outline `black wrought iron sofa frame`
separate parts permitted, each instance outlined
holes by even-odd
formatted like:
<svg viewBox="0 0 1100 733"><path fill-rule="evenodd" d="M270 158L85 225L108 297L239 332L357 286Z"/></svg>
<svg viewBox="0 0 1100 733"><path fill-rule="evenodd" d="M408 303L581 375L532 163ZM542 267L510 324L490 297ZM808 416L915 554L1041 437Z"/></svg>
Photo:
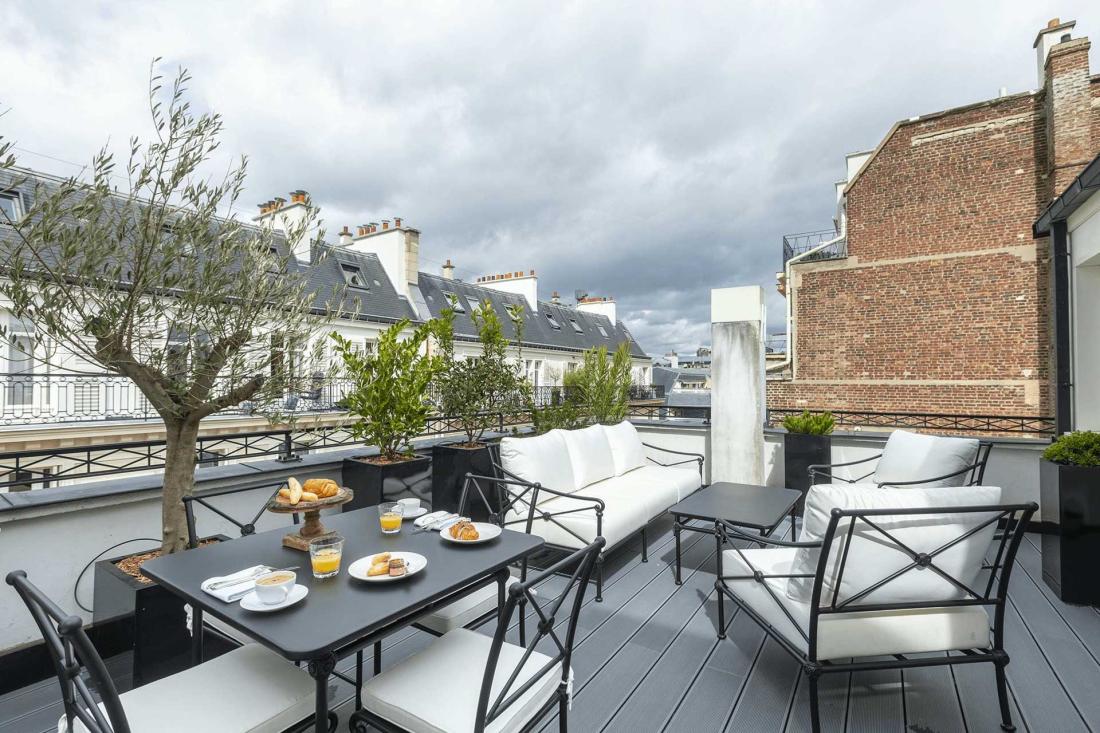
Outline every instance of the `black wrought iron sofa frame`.
<svg viewBox="0 0 1100 733"><path fill-rule="evenodd" d="M718 543L717 592L719 609L717 638L725 638L725 598L731 600L800 663L808 679L812 731L820 731L818 684L822 674L992 662L994 666L1003 730L1013 731L1005 672L1009 659L1004 647L1004 629L1008 587L1015 557L1029 522L1038 506L1035 502L1024 504L931 508L833 509L822 542L794 542L748 534L721 520L715 522ZM908 656L896 653L891 659L846 662L817 659L818 623L823 616L863 611L898 611L981 605L992 610L991 644L986 648L950 650L960 653L940 656ZM769 547L839 549L839 561L833 573L836 578L831 598L822 599L822 581L829 563L829 551L821 551L815 574L766 574L756 569L752 575L726 576L722 566L723 543L732 538ZM886 543L909 556L910 564L838 603L838 593L857 521L869 526ZM876 517L918 515L990 513L991 517L930 553L916 553L876 523ZM861 604L857 601L914 568L928 568L957 588L965 596L956 600L898 603ZM979 592L936 566L934 557L995 522L998 526L992 547L994 559L983 562L982 569L988 576ZM806 641L806 651L801 650L744 602L726 585L726 580L759 582ZM804 631L765 580L770 578L813 578L808 627ZM737 546L732 546L747 567L753 567ZM846 530L837 531L843 521L848 519Z"/></svg>
<svg viewBox="0 0 1100 733"><path fill-rule="evenodd" d="M981 485L991 449L994 445L989 441L979 441L979 446L975 462L963 468L945 475L901 482L893 482L878 484L882 486L898 487L923 485L961 476L966 476L964 485L973 486ZM854 461L832 464L812 464L808 468L811 484L840 482L852 484L864 482L875 474L874 468L867 473L855 478L848 478L835 475L832 469L845 468L866 464L881 459L883 452Z"/></svg>
<svg viewBox="0 0 1100 733"><path fill-rule="evenodd" d="M499 455L499 446L489 452L495 476L489 476L467 473L461 495L460 506L467 506L470 492L475 491L489 512L491 520L505 528L522 524L525 532L531 535L536 517L551 522L565 532L574 537L584 546L592 540L581 536L559 522L554 518L591 511L595 514L596 526L596 537L603 537L603 516L606 505L600 498L581 496L548 488L539 483L525 480L503 468ZM595 563L596 589L595 601L602 602L603 564L605 556L628 543L637 535L641 536L643 562L648 562L648 524L659 518L663 513L651 518L636 531L629 534L614 544L606 546L600 551ZM705 486L703 469L704 455L674 450L642 442L643 446L660 452L687 457L683 460L663 463L647 455L647 460L658 466L669 467L696 463L698 468L701 487ZM556 512L538 508L542 494L570 498L590 505ZM574 552L577 548L548 542L543 546L549 550L568 553ZM526 516L521 519L507 519L509 513L516 507ZM496 487L487 492L486 486Z"/></svg>

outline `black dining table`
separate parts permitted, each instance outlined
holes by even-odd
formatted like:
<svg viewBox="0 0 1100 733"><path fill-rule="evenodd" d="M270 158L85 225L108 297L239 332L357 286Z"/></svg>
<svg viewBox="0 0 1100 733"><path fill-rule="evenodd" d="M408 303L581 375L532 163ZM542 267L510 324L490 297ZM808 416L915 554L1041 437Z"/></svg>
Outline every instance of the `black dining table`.
<svg viewBox="0 0 1100 733"><path fill-rule="evenodd" d="M327 686L338 661L415 622L417 618L495 581L501 599L509 577L508 567L542 547L543 538L506 529L494 541L462 546L442 539L438 532L418 532L408 520L399 534L382 534L376 506L358 510L324 517L326 527L345 538L340 574L323 580L312 577L309 554L282 546L283 528L203 546L143 563L141 572L190 604L194 612L193 629L202 629L201 613L208 613L293 662L304 662L316 685L315 729L318 733L327 730L328 705ZM201 582L260 564L277 568L297 566L297 582L310 590L304 600L279 611L260 613L247 611L237 603L225 603L200 589ZM365 556L392 551L416 552L427 558L427 568L398 582L374 583L354 579L346 572L352 562ZM201 660L201 633L196 633L197 657ZM356 685L361 679L361 670L356 669Z"/></svg>

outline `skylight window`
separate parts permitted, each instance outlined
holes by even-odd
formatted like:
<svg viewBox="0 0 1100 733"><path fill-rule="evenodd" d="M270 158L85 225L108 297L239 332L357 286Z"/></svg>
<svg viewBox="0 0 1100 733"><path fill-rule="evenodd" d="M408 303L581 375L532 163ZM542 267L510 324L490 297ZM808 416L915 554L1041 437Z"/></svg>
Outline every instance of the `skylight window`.
<svg viewBox="0 0 1100 733"><path fill-rule="evenodd" d="M24 213L20 193L13 191L0 192L0 223L16 222L22 218Z"/></svg>
<svg viewBox="0 0 1100 733"><path fill-rule="evenodd" d="M608 338L608 335L606 331L603 326L598 324L597 328L599 332L603 338Z"/></svg>
<svg viewBox="0 0 1100 733"><path fill-rule="evenodd" d="M557 330L560 330L561 326L550 312L546 312L545 315L551 327Z"/></svg>
<svg viewBox="0 0 1100 733"><path fill-rule="evenodd" d="M344 279L346 283L349 287L364 289L369 289L362 274L361 269L357 266L345 263L341 263L341 268Z"/></svg>
<svg viewBox="0 0 1100 733"><path fill-rule="evenodd" d="M444 296L446 297L452 310L456 313L465 313L466 309L465 305L459 296L453 292L443 291Z"/></svg>
<svg viewBox="0 0 1100 733"><path fill-rule="evenodd" d="M570 319L570 322L574 331L578 334L584 334L583 330L575 319Z"/></svg>

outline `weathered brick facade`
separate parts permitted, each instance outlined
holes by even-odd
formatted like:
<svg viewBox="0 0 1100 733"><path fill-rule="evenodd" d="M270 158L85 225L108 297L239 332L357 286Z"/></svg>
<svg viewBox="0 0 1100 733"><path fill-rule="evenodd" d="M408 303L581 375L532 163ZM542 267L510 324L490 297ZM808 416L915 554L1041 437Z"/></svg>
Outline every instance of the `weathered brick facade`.
<svg viewBox="0 0 1100 733"><path fill-rule="evenodd" d="M1049 51L1045 88L897 123L846 189L848 257L793 265L786 297L793 297L793 362L786 378L768 381L768 406L780 408L1032 416L1053 414L1051 371L1049 239L1033 240L1030 227L1040 212L1100 149L1100 76L1089 77L1087 38L1058 43Z"/></svg>

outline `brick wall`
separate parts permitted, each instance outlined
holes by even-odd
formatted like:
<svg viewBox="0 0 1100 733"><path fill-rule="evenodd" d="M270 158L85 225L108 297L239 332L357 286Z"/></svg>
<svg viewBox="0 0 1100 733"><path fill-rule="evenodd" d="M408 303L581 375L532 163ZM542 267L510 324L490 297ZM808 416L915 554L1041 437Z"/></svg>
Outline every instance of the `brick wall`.
<svg viewBox="0 0 1100 733"><path fill-rule="evenodd" d="M1088 40L1081 39L1054 46L1048 64L1048 84L1043 91L1010 96L897 124L847 191L848 258L794 265L787 297L793 297L795 357L790 379L768 381L768 407L952 414L1053 415L1049 287L1049 239L1033 240L1030 227L1043 209L1100 149L1100 102L1100 85L1088 76Z"/></svg>

